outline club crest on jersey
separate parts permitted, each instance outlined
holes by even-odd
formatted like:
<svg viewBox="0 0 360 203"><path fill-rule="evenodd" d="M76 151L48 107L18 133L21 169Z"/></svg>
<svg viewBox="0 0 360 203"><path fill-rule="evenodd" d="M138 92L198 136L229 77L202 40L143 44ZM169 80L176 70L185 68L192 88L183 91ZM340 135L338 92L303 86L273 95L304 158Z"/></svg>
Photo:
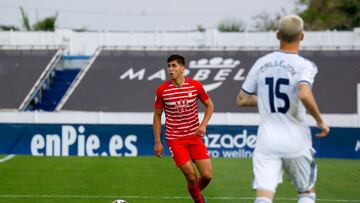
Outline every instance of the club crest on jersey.
<svg viewBox="0 0 360 203"><path fill-rule="evenodd" d="M176 101L175 104L176 108L179 113L182 113L186 111L187 110L188 102L187 100L178 100L180 101Z"/></svg>

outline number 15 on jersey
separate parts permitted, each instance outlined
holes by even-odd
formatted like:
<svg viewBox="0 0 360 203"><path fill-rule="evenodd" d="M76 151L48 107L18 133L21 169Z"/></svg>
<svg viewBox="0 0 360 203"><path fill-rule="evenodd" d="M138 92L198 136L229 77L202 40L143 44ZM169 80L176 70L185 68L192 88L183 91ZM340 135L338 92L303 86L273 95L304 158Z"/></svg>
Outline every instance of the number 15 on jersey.
<svg viewBox="0 0 360 203"><path fill-rule="evenodd" d="M279 112L280 113L287 113L287 112L289 109L290 105L290 101L288 95L285 93L280 91L282 85L284 85L288 86L289 84L289 79L281 78L275 79L275 82L273 77L267 77L269 78L265 78L265 83L268 87L269 93L269 103L272 114L273 113ZM285 101L284 102L284 106L275 108L274 99L277 99Z"/></svg>

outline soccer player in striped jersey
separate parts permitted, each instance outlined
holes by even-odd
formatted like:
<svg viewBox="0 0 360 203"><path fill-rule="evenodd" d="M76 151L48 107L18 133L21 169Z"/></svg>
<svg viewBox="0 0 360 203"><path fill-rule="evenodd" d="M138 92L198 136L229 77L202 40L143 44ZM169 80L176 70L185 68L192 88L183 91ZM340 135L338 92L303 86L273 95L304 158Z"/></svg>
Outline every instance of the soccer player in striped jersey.
<svg viewBox="0 0 360 203"><path fill-rule="evenodd" d="M184 76L185 66L185 57L178 55L171 55L167 61L167 68L170 79L159 86L156 92L155 107L153 121L153 126L155 145L154 149L155 155L161 158L163 154L163 146L161 142L161 115L165 110L165 126L166 128L165 133L166 143L178 168L182 171L188 183L187 188L195 203L203 203L205 200L201 192L210 182L212 178L212 166L207 149L201 138L206 134L206 127L213 112L214 105L200 82ZM200 100L205 107L205 112L201 123L199 122L197 101ZM197 176L193 162L199 171L200 177Z"/></svg>
<svg viewBox="0 0 360 203"><path fill-rule="evenodd" d="M303 38L303 21L299 16L293 15L289 15L281 18L279 22L277 37L280 41L280 50L268 54L258 59L253 66L247 76L242 86L242 90L237 97L237 104L240 106L253 106L257 105L260 113L260 123L257 135L257 140L255 150L253 156L253 172L254 176L253 187L256 191L256 198L255 203L271 203L277 186L282 180L283 171L286 172L296 188L298 193L298 203L315 203L315 197L316 165L314 160L314 156L315 151L312 147L312 141L310 129L306 122L306 109L313 116L321 132L316 135L318 138L327 136L329 132L329 128L323 120L312 92L311 88L317 72L317 67L310 61L298 55L300 42Z"/></svg>

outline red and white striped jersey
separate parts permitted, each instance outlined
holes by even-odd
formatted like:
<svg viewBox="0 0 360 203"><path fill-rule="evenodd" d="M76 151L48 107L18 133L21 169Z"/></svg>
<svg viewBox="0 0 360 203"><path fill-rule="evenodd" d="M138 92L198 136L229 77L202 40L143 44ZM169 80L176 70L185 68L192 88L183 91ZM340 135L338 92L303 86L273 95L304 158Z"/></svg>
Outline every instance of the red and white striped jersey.
<svg viewBox="0 0 360 203"><path fill-rule="evenodd" d="M155 108L160 109L164 109L166 119L165 123L166 131L165 133L166 139L179 139L195 135L195 131L199 126L198 109L197 100L199 99L203 102L210 98L199 81L193 80L191 78L185 77L184 84L180 87L175 86L170 80L165 82L157 88L155 103Z"/></svg>

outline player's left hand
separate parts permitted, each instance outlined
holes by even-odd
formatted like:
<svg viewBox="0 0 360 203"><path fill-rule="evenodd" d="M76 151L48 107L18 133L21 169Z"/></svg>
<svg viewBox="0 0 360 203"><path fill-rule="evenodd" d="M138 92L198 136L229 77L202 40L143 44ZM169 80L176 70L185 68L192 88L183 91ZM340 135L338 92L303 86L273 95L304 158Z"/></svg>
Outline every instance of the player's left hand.
<svg viewBox="0 0 360 203"><path fill-rule="evenodd" d="M197 136L203 137L205 135L206 131L206 127L201 125L200 125L198 129L196 129L195 134Z"/></svg>
<svg viewBox="0 0 360 203"><path fill-rule="evenodd" d="M321 130L321 132L316 134L316 136L317 138L321 138L325 137L329 134L330 130L329 128L325 123L321 122L322 123L317 123L317 127Z"/></svg>

